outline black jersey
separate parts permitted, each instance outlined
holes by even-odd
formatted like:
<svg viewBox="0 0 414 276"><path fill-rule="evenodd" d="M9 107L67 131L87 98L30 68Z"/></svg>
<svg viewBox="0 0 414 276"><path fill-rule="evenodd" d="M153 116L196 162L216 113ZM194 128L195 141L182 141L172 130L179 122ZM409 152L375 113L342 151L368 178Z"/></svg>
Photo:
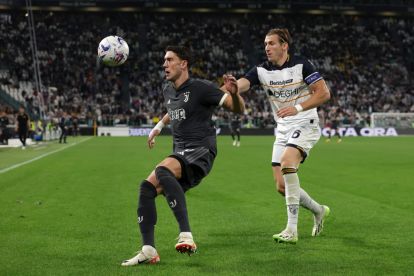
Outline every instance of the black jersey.
<svg viewBox="0 0 414 276"><path fill-rule="evenodd" d="M168 82L164 87L163 92L169 116L171 120L171 127L174 141L174 145L189 143L193 145L210 145L212 140L215 145L216 130L211 124L211 119L215 108L222 105L226 96L218 87L209 81L189 78L176 90L172 83Z"/></svg>
<svg viewBox="0 0 414 276"><path fill-rule="evenodd" d="M236 115L237 116L233 116L231 120L231 128L236 129L241 127L241 119L240 117Z"/></svg>
<svg viewBox="0 0 414 276"><path fill-rule="evenodd" d="M18 129L21 130L27 130L28 128L28 124L29 118L27 114L25 113L23 114L19 114L17 117L18 125Z"/></svg>

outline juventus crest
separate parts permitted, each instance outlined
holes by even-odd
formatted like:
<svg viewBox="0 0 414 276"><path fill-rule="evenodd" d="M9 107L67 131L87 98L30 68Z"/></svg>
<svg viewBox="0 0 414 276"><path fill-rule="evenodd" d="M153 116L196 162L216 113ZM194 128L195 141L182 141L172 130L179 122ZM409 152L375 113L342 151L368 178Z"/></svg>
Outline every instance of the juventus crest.
<svg viewBox="0 0 414 276"><path fill-rule="evenodd" d="M184 95L185 99L184 97L184 102L188 102L190 94L189 90L188 92L185 92Z"/></svg>

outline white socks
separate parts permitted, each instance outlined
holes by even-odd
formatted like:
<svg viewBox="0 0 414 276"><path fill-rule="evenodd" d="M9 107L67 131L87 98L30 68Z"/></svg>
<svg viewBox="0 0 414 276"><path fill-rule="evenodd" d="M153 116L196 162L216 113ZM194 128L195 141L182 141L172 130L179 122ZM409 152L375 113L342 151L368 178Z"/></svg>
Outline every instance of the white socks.
<svg viewBox="0 0 414 276"><path fill-rule="evenodd" d="M307 193L307 192L300 188L300 205L309 210L315 215L316 215L320 214L322 210L322 206L317 202L310 197Z"/></svg>
<svg viewBox="0 0 414 276"><path fill-rule="evenodd" d="M285 196L287 208L288 221L287 226L287 230L294 234L297 234L297 228L299 208L300 196L300 186L299 179L297 173L297 168L282 168L282 172L285 183Z"/></svg>

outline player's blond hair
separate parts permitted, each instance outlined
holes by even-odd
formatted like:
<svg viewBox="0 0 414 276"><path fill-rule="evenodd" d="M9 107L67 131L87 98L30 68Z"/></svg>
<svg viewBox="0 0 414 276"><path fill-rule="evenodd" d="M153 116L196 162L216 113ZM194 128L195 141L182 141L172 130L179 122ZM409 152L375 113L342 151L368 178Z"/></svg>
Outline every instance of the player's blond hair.
<svg viewBox="0 0 414 276"><path fill-rule="evenodd" d="M290 46L292 43L292 39L288 29L284 28L272 28L274 29L270 29L266 35L267 36L274 35L278 35L279 39L279 41L282 45L282 43L286 43Z"/></svg>

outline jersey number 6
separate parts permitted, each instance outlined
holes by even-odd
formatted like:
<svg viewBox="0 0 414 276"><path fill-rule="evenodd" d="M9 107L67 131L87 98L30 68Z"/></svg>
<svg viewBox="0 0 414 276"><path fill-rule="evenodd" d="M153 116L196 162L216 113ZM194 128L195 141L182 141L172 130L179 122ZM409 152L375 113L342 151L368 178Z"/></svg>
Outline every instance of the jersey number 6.
<svg viewBox="0 0 414 276"><path fill-rule="evenodd" d="M300 136L301 132L300 130L297 130L293 132L292 137L293 138L298 138Z"/></svg>

